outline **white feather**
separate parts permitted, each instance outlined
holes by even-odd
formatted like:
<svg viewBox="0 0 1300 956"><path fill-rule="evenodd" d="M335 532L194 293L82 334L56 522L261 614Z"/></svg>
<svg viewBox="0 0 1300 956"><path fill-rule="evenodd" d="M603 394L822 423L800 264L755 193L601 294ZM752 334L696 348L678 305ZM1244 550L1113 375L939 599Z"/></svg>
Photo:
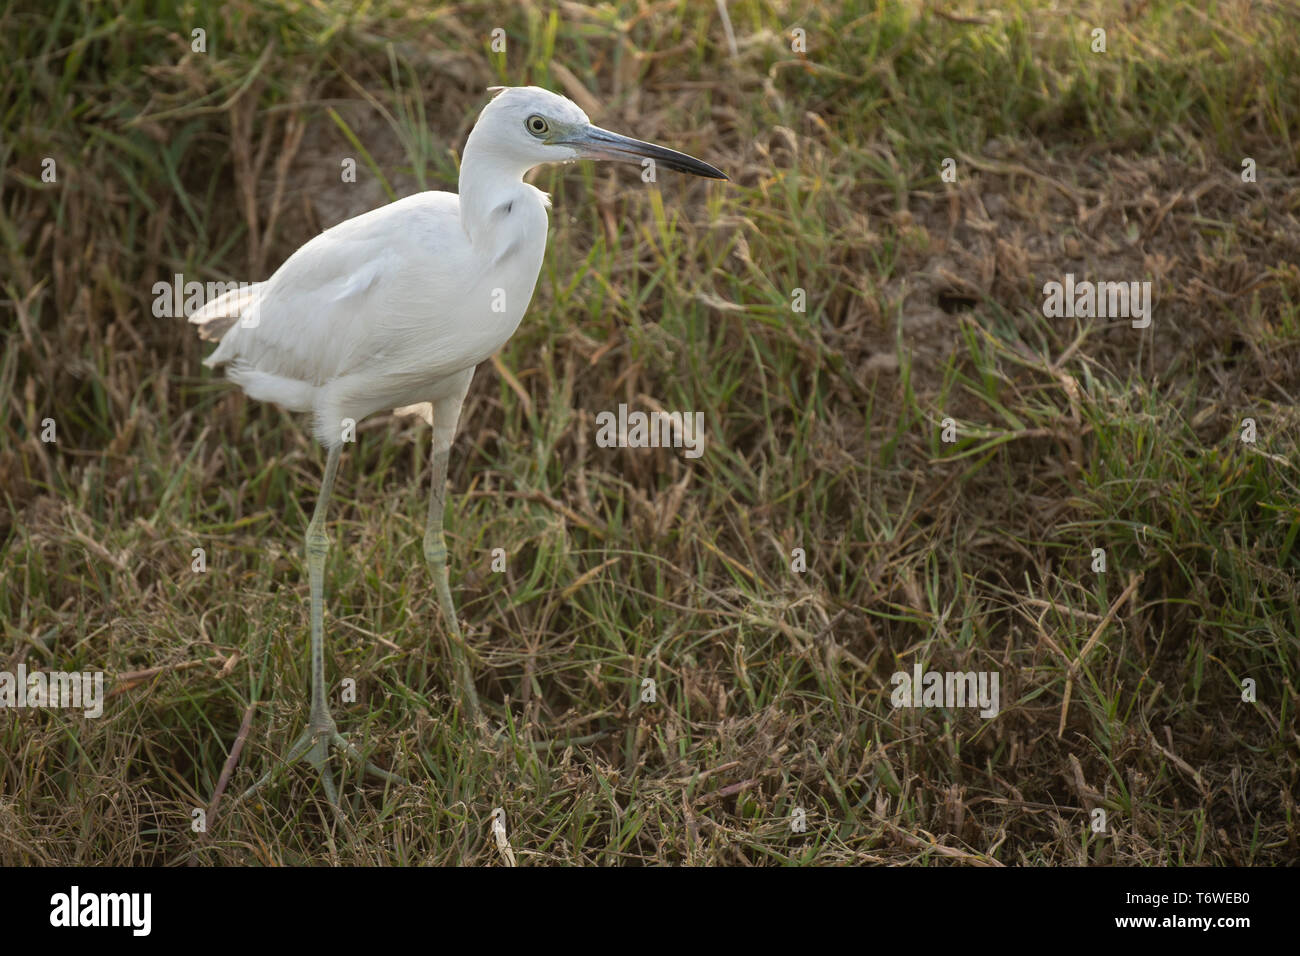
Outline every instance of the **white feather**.
<svg viewBox="0 0 1300 956"><path fill-rule="evenodd" d="M329 448L339 443L345 418L358 421L379 410L431 403L456 391L466 373L497 351L518 327L532 296L546 246L548 197L521 179L533 165L573 158L573 149L530 142L522 121L540 110L564 123L586 123L586 117L571 101L530 87L505 91L486 106L466 145L459 194L432 191L414 195L336 225L299 248L267 281L208 305L190 320L203 327L237 308L239 314L205 364L228 366L227 375L251 397L314 414L314 436Z"/></svg>

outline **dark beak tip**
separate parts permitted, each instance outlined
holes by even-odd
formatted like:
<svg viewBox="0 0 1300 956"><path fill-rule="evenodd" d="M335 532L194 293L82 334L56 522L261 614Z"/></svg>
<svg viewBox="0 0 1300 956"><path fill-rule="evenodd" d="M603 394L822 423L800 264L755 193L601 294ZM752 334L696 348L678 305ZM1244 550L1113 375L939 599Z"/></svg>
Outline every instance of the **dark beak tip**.
<svg viewBox="0 0 1300 956"><path fill-rule="evenodd" d="M692 169L682 169L681 172L688 173L692 173L702 179L719 179L723 182L731 182L731 178L714 164L706 163L702 160L698 160L699 165Z"/></svg>

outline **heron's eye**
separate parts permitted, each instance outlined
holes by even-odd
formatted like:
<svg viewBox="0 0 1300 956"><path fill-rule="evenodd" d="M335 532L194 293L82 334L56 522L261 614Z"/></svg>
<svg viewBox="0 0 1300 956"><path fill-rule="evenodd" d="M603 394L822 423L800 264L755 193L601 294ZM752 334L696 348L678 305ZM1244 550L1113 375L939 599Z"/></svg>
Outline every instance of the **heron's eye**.
<svg viewBox="0 0 1300 956"><path fill-rule="evenodd" d="M539 115L533 115L528 117L525 124L528 131L533 134L539 136L546 134L549 130L549 126L546 120Z"/></svg>

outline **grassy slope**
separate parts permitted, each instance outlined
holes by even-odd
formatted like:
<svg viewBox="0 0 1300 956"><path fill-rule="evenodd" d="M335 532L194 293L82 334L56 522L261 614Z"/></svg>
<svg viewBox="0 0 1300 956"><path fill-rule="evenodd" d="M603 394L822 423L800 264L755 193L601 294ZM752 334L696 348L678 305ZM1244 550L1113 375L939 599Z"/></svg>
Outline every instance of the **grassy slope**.
<svg viewBox="0 0 1300 956"><path fill-rule="evenodd" d="M11 6L3 18L0 239L4 247L0 431L0 669L101 669L120 679L100 721L54 712L0 713L0 862L495 862L488 815L501 806L520 862L740 862L1279 863L1297 854L1297 350L1300 345L1300 61L1293 4L999 5L964 23L906 6L729 4L739 55L733 62L713 3L455 7L379 1L354 19L312 5L68 3ZM365 422L339 473L326 604L330 680L356 679L359 702L335 707L341 726L417 785L388 791L348 782L346 821L334 823L311 776L296 770L252 806L224 809L203 836L189 830L192 808L206 806L251 700L258 702L231 791L249 783L306 721L306 585L300 545L323 458L291 415L246 401L199 366L204 350L181 323L150 315L151 285L172 275L259 280L324 224L418 188L454 188L456 150L492 82L590 90L602 124L690 151L734 173L728 187L586 166L537 173L554 200L551 245L530 314L500 360L478 372L453 457L448 517L453 583L500 737L481 743L456 717L438 612L421 552L428 432L408 418ZM596 448L593 416L620 403L705 412L705 457ZM1154 325L1043 318L1041 286L1064 275L1155 281ZM889 676L919 661L929 668L1001 671L1002 715L891 709ZM592 735L596 741L547 753L527 741ZM337 182L344 156L358 158L359 183ZM43 156L58 160L58 184L38 181ZM807 56L790 52L790 27L807 30ZM1106 54L1088 50L1094 25L1108 28ZM43 418L57 420L57 446L37 440ZM208 53L189 52L192 27L207 29ZM509 36L505 56L487 51L494 26ZM790 833L792 807L808 811L808 833ZM190 573L192 548L207 549L208 573ZM1239 181L1244 156L1257 160L1259 183ZM1239 441L1242 418L1258 421L1257 444ZM1258 704L1240 701L1243 677L1258 681ZM658 681L657 703L638 701L643 678ZM807 549L808 572L790 572L792 548ZM489 571L494 547L510 555L506 574ZM940 181L943 158L957 159L958 183ZM1087 825L1098 806L1110 817L1104 835ZM956 445L939 440L946 417L959 425Z"/></svg>

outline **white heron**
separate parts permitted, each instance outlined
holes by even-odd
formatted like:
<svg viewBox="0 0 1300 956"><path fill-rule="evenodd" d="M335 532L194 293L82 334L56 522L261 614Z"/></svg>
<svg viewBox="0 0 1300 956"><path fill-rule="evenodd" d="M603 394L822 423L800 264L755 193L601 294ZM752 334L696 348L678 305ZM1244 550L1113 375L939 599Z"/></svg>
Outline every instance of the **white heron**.
<svg viewBox="0 0 1300 956"><path fill-rule="evenodd" d="M444 493L449 451L475 367L500 349L518 327L534 291L547 241L549 196L522 180L536 166L588 158L643 163L714 179L728 178L713 166L673 150L621 136L592 125L584 112L569 99L536 87L496 88L467 139L460 170L459 195L435 190L419 193L336 225L301 246L268 280L232 291L197 310L190 318L204 339L221 341L205 365L227 367L227 377L250 397L313 415L313 433L327 451L322 487L305 537L310 589L311 704L308 726L286 753L285 766L305 757L320 774L330 804L339 804L327 755L332 744L384 779L401 780L366 761L338 730L325 697L323 634L323 577L329 544L324 527L346 426L387 408L419 412L432 425L431 490L423 547L447 624L464 718L477 724L478 703L449 584L443 528ZM260 788L272 776L268 770L243 796Z"/></svg>

